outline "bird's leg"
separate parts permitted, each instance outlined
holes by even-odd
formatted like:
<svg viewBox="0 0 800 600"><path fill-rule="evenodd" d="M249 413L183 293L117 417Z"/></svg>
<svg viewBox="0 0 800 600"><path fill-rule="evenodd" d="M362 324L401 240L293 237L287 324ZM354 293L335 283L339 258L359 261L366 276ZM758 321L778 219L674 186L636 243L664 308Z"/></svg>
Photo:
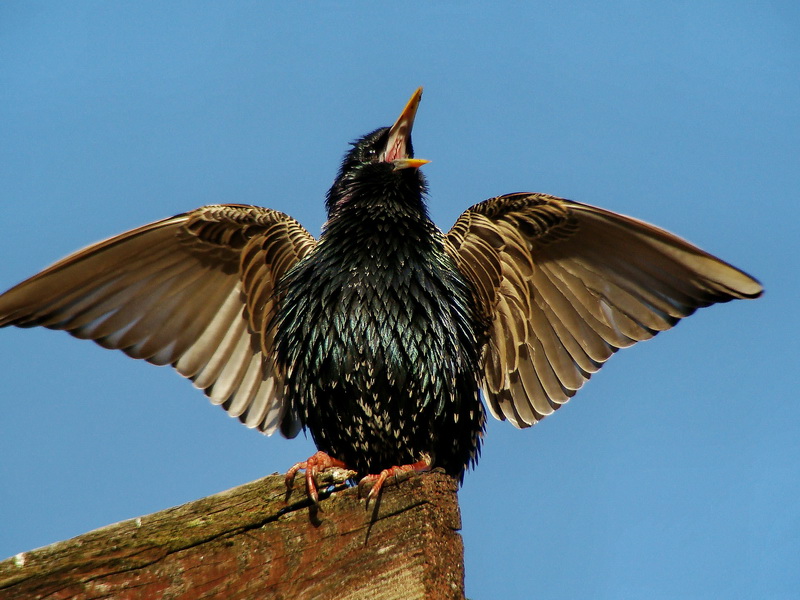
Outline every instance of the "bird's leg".
<svg viewBox="0 0 800 600"><path fill-rule="evenodd" d="M378 474L370 474L361 479L358 485L360 491L362 486L371 482L374 482L367 496L367 502L378 497L383 485L389 477L394 477L396 482L400 475L411 472L418 473L426 472L430 470L432 465L432 460L429 455L423 454L420 460L414 463L405 465L395 466L383 470Z"/></svg>
<svg viewBox="0 0 800 600"><path fill-rule="evenodd" d="M285 482L287 489L287 494L291 491L296 473L301 469L305 470L306 489L309 497L318 505L319 500L318 493L315 479L317 475L330 468L334 468L347 470L347 466L341 461L330 456L326 452L319 451L305 461L297 463L288 470L285 476Z"/></svg>

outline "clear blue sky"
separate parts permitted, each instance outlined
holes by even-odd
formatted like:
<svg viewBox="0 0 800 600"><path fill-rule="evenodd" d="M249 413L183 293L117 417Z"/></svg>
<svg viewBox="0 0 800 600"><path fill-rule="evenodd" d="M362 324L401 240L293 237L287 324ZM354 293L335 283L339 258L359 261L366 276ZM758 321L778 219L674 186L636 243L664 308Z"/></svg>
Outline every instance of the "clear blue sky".
<svg viewBox="0 0 800 600"><path fill-rule="evenodd" d="M414 133L416 155L429 159L430 213L445 230L468 205L498 194L519 191L548 192L639 217L669 229L759 277L767 289L763 299L707 308L656 339L621 352L559 413L528 431L490 422L480 463L461 490L468 595L472 598L790 598L800 589L800 407L798 403L800 260L800 9L796 2L716 2L493 3L316 3L216 2L0 2L0 288L6 289L77 248L141 224L213 202L255 203L291 213L316 235L324 221L323 198L349 140L393 120L417 85L426 86ZM155 368L54 331L0 330L0 557L218 492L286 468L313 452L310 440L269 438L243 428L168 368Z"/></svg>

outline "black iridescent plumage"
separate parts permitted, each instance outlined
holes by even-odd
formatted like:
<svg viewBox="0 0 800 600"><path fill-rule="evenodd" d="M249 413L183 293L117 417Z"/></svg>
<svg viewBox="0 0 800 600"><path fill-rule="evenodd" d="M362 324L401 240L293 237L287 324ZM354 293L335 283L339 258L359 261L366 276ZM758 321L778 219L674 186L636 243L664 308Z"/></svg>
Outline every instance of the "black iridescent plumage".
<svg viewBox="0 0 800 600"><path fill-rule="evenodd" d="M306 461L309 492L314 498L313 471L337 459L363 475L439 466L459 478L479 452L485 413L478 389L492 414L519 427L529 427L564 405L616 351L670 328L697 308L737 298L756 298L762 293L761 284L745 273L660 228L603 209L544 194L520 193L495 197L468 208L445 235L429 220L424 201L425 183L417 168L427 161L413 159L410 135L422 89L416 91L395 124L356 141L327 197L328 219L319 243L293 218L275 210L243 205L211 205L144 226L85 248L0 295L0 326L42 326L61 330L158 365L170 365L247 426L292 437L305 426L328 457Z"/></svg>
<svg viewBox="0 0 800 600"><path fill-rule="evenodd" d="M317 447L362 474L375 473L389 466L411 464L427 453L450 474L459 477L477 452L485 415L478 395L479 349L487 325L478 321L471 289L445 250L444 236L429 219L424 202L424 180L416 168L396 169L392 163L380 160L389 128L372 133L357 141L328 197L329 218L315 251L296 265L280 283L281 303L274 322L276 359L286 370L286 393L303 424L310 429ZM374 156L373 160L361 161L360 156Z"/></svg>

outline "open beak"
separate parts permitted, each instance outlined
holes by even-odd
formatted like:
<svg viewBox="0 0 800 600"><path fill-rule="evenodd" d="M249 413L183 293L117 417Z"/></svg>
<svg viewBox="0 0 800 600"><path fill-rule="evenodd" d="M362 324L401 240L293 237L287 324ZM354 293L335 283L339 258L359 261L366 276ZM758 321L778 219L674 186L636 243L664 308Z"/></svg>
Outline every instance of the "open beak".
<svg viewBox="0 0 800 600"><path fill-rule="evenodd" d="M398 170L408 168L418 168L431 161L424 159L404 158L406 159L396 159L392 162L394 166L394 170Z"/></svg>
<svg viewBox="0 0 800 600"><path fill-rule="evenodd" d="M413 94L398 118L389 131L389 136L384 157L385 162L411 159L410 154L410 145L409 141L416 113L421 99L423 88L419 87ZM406 166L422 166L410 164ZM424 161L423 164L430 161Z"/></svg>

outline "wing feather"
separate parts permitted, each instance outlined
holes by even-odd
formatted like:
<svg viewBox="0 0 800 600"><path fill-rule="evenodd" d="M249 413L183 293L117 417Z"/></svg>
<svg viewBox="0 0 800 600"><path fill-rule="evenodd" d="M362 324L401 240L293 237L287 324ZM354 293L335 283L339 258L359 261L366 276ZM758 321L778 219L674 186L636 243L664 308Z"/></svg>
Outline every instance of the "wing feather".
<svg viewBox="0 0 800 600"><path fill-rule="evenodd" d="M486 200L463 213L446 237L446 248L472 286L480 314L486 317L487 339L482 356L483 366L481 386L492 414L521 428L532 425L566 403L614 352L670 328L700 307L737 298L756 298L763 292L758 280L670 233L639 220L591 206L541 194L514 194Z"/></svg>
<svg viewBox="0 0 800 600"><path fill-rule="evenodd" d="M314 249L316 242L300 224L281 212L243 205L212 205L135 229L74 253L0 296L0 325L37 326L66 330L76 337L94 340L100 345L160 365L169 364L245 424L270 434L280 427L290 435L297 434L298 424L283 400L283 375L274 363L268 321L278 301L274 287L290 267Z"/></svg>

